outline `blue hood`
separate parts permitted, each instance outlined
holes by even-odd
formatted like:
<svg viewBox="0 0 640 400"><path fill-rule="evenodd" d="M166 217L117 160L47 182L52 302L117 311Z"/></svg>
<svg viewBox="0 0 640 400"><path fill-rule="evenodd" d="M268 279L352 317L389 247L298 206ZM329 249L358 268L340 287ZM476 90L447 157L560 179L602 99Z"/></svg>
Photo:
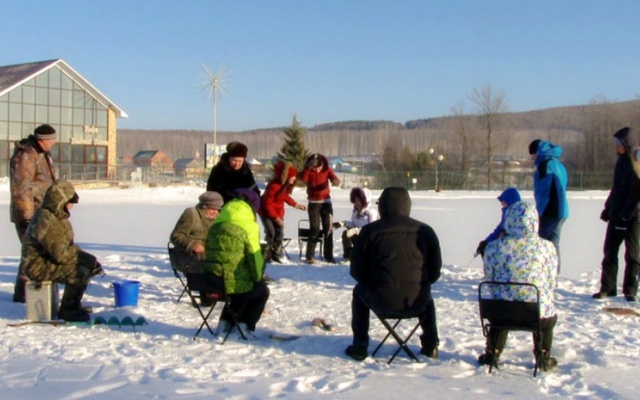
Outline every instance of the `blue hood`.
<svg viewBox="0 0 640 400"><path fill-rule="evenodd" d="M550 142L546 141L540 141L537 153L537 157L535 161L535 165L538 165L544 161L550 158L559 158L562 154L562 149L559 145L555 145Z"/></svg>

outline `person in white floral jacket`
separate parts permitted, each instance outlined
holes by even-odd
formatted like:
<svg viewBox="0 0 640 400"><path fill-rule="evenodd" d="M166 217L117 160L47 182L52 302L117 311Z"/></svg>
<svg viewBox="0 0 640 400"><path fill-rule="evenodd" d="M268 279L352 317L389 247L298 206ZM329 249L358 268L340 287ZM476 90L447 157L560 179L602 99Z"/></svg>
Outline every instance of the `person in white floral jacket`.
<svg viewBox="0 0 640 400"><path fill-rule="evenodd" d="M521 201L510 206L505 213L505 229L506 235L489 243L486 247L483 259L485 279L502 282L513 282L530 283L536 285L540 291L542 330L542 357L540 366L548 370L557 367L557 360L550 356L553 337L553 330L558 320L554 303L553 291L556 285L558 257L554 246L550 241L540 238L538 234L539 217L534 205ZM502 330L494 330L489 333L487 348L478 360L481 365L488 365L497 361L506 343L508 331ZM535 296L533 288L504 288L493 294L499 299L510 300L526 300ZM491 354L490 349L494 339L496 344L496 354Z"/></svg>

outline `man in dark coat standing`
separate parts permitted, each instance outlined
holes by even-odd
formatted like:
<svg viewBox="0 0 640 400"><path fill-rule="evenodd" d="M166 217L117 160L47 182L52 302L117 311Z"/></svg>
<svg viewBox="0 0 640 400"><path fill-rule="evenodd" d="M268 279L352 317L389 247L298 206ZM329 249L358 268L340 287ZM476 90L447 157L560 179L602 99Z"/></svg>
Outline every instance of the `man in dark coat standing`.
<svg viewBox="0 0 640 400"><path fill-rule="evenodd" d="M253 190L260 197L260 191L256 184L255 179L249 165L246 161L248 153L248 149L246 145L240 142L230 142L226 148L227 152L223 154L218 162L212 169L207 184L207 191L212 191L221 194L225 204L235 197L234 193L236 189L245 188Z"/></svg>
<svg viewBox="0 0 640 400"><path fill-rule="evenodd" d="M591 297L598 299L617 296L616 284L618 269L618 255L620 246L624 241L625 247L625 268L622 289L626 300L632 302L636 301L638 286L638 274L640 267L640 180L633 167L632 152L639 144L637 136L631 128L625 127L616 132L614 136L615 147L618 155L614 170L613 185L600 217L604 221L608 223L605 238L600 285L600 290Z"/></svg>
<svg viewBox="0 0 640 400"><path fill-rule="evenodd" d="M435 306L431 293L431 285L439 279L442 264L440 247L437 235L430 226L409 217L411 208L411 200L407 190L399 187L389 187L382 192L378 204L381 219L363 227L352 251L350 273L357 283L353 290L352 307L352 320L353 344L346 349L346 355L361 362L368 356L370 308L386 310L393 312L423 310L420 315L422 332L420 339L422 347L420 352L427 357L437 359L439 338L437 330Z"/></svg>

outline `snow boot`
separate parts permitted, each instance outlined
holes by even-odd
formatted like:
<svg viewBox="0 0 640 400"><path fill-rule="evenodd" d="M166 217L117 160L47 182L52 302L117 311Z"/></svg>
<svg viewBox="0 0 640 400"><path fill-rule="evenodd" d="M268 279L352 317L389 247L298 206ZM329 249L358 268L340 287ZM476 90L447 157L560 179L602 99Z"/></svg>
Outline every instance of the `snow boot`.
<svg viewBox="0 0 640 400"><path fill-rule="evenodd" d="M13 302L25 303L26 301L26 279L22 278L20 273L18 273L15 283L14 290L13 298Z"/></svg>
<svg viewBox="0 0 640 400"><path fill-rule="evenodd" d="M87 308L81 306L81 302L86 286L73 284L66 284L64 290L58 315L58 318L70 322L86 322L90 320L89 312L87 312Z"/></svg>

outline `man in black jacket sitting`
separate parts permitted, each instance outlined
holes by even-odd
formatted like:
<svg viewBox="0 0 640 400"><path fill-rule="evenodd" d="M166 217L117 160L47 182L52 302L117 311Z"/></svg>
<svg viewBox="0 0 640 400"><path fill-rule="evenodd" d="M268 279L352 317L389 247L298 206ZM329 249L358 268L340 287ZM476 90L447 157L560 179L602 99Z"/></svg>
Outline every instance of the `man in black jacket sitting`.
<svg viewBox="0 0 640 400"><path fill-rule="evenodd" d="M437 235L430 226L409 217L411 209L411 200L407 190L399 187L389 187L382 192L378 204L381 219L363 227L352 251L350 273L357 283L354 288L352 302L352 320L353 342L345 351L348 356L361 362L368 356L370 308L395 312L423 310L420 315L422 332L420 338L422 347L420 352L430 358L438 359L438 338L435 307L431 292L431 285L439 279L442 264L440 247Z"/></svg>

